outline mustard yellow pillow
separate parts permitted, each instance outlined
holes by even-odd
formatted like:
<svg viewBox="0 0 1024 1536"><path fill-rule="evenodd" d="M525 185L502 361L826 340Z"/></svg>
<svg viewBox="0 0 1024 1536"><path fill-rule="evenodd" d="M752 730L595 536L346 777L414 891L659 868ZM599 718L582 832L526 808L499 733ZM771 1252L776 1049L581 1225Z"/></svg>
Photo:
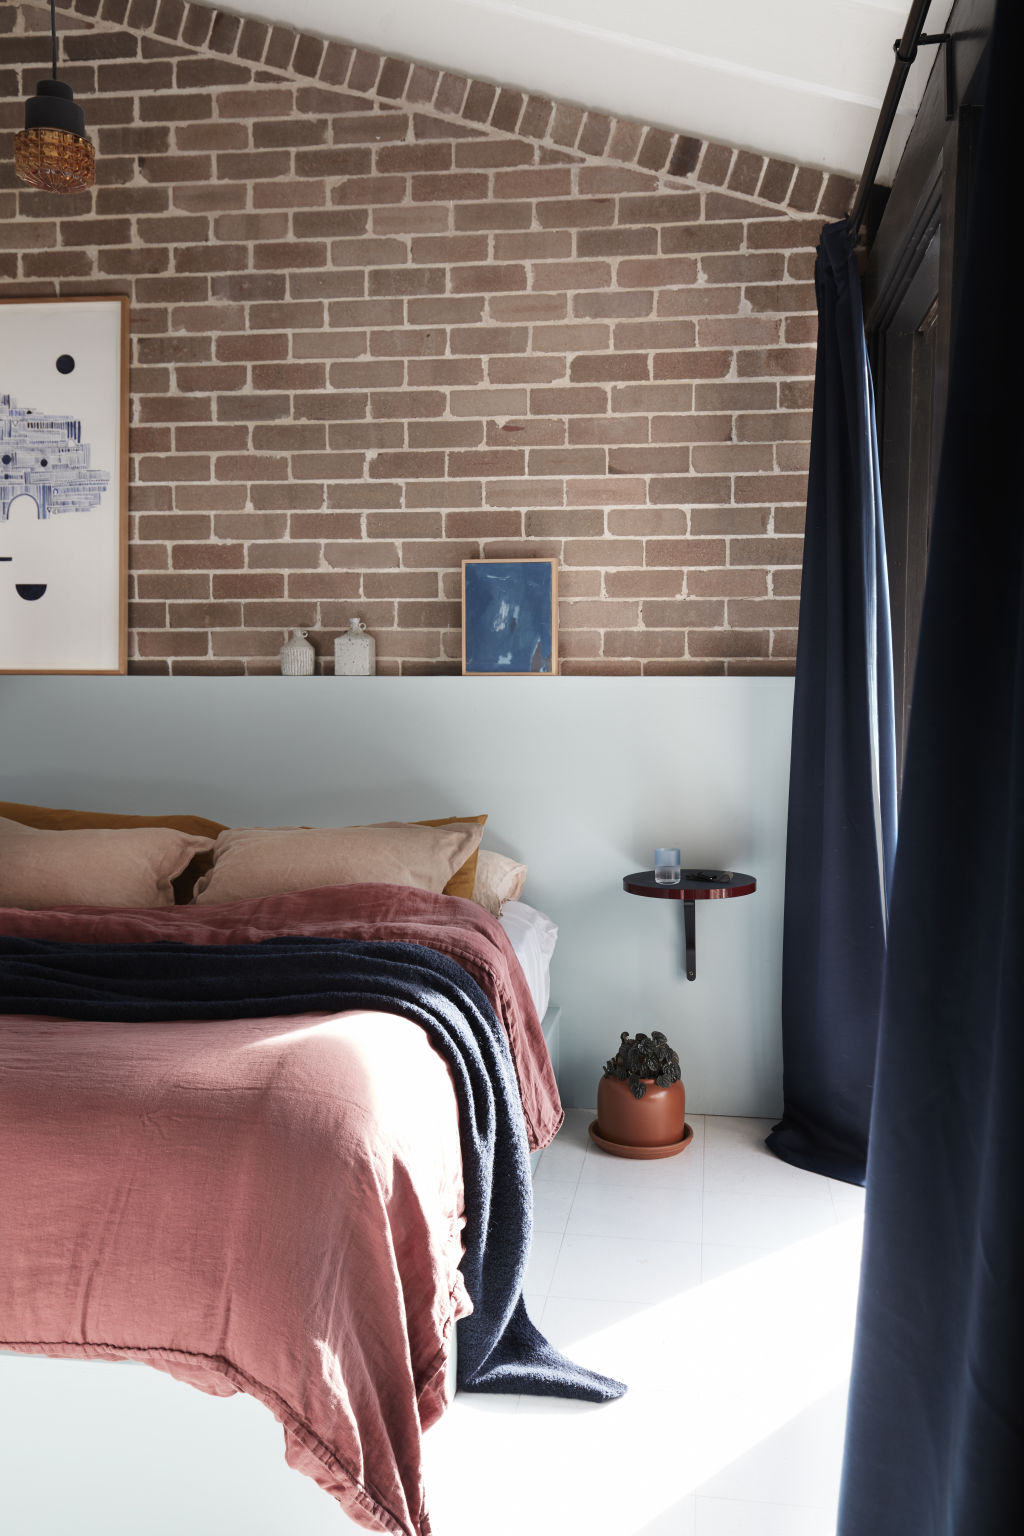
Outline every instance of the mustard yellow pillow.
<svg viewBox="0 0 1024 1536"><path fill-rule="evenodd" d="M478 853L478 843L465 862L458 868L444 887L444 894L472 899L476 877ZM482 830L487 818L487 814L473 816L456 816L420 821L413 824L430 827L439 827L455 824L478 824Z"/></svg>

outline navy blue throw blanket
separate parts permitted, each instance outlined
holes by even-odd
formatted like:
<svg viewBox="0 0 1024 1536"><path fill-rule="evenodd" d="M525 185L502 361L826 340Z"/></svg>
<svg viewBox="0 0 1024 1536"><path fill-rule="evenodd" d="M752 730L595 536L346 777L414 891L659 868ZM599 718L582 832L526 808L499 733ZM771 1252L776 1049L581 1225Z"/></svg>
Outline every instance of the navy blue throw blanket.
<svg viewBox="0 0 1024 1536"><path fill-rule="evenodd" d="M521 1292L532 1227L532 1191L528 1150L513 1062L505 1033L492 1007L475 981L450 958L423 946L310 938L271 939L255 945L213 946L171 943L92 945L0 937L0 1012L131 1022L270 1016L361 1008L395 1013L422 1026L451 1071L458 1103L466 1205L464 1277L475 1311L458 1323L458 1388L465 1391L563 1396L591 1401L608 1401L624 1394L623 1384L575 1365L551 1346L528 1319Z"/></svg>

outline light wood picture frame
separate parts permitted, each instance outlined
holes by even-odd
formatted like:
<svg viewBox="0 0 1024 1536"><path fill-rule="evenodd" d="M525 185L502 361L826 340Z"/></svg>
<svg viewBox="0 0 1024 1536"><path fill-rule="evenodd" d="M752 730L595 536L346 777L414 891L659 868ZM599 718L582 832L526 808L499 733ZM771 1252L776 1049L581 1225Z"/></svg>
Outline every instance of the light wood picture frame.
<svg viewBox="0 0 1024 1536"><path fill-rule="evenodd" d="M121 295L0 300L0 673L125 673L127 668L129 421L129 300Z"/></svg>
<svg viewBox="0 0 1024 1536"><path fill-rule="evenodd" d="M557 614L557 561L553 559L467 559L462 562L462 673L468 676L553 676L558 674Z"/></svg>

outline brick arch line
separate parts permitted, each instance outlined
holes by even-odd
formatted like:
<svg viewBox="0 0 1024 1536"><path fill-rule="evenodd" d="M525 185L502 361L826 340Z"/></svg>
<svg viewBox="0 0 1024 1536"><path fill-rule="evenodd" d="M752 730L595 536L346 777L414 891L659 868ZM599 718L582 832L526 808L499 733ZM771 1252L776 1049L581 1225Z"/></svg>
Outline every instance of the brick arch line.
<svg viewBox="0 0 1024 1536"><path fill-rule="evenodd" d="M298 78L464 124L467 132L513 134L571 158L594 159L748 197L797 214L839 218L850 209L857 184L845 176L587 108L276 25L236 15L187 0L58 0L57 10L103 29L131 30L143 35L158 57L161 42L178 43L266 72L256 79Z"/></svg>

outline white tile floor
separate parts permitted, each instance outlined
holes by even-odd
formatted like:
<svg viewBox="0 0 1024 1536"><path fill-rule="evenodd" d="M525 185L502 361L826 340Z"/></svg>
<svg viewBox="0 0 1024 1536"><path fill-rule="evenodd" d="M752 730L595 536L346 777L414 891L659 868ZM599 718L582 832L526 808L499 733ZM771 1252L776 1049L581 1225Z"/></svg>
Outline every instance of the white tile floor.
<svg viewBox="0 0 1024 1536"><path fill-rule="evenodd" d="M581 1363L628 1382L630 1390L619 1402L598 1406L541 1398L458 1396L449 1414L425 1438L429 1497L438 1536L803 1536L833 1536L861 1238L862 1192L778 1162L762 1145L770 1121L693 1116L694 1144L678 1157L645 1163L616 1158L592 1146L585 1131L593 1112L570 1111L556 1142L543 1154L535 1175L536 1231L526 1293L530 1313L549 1339Z"/></svg>

